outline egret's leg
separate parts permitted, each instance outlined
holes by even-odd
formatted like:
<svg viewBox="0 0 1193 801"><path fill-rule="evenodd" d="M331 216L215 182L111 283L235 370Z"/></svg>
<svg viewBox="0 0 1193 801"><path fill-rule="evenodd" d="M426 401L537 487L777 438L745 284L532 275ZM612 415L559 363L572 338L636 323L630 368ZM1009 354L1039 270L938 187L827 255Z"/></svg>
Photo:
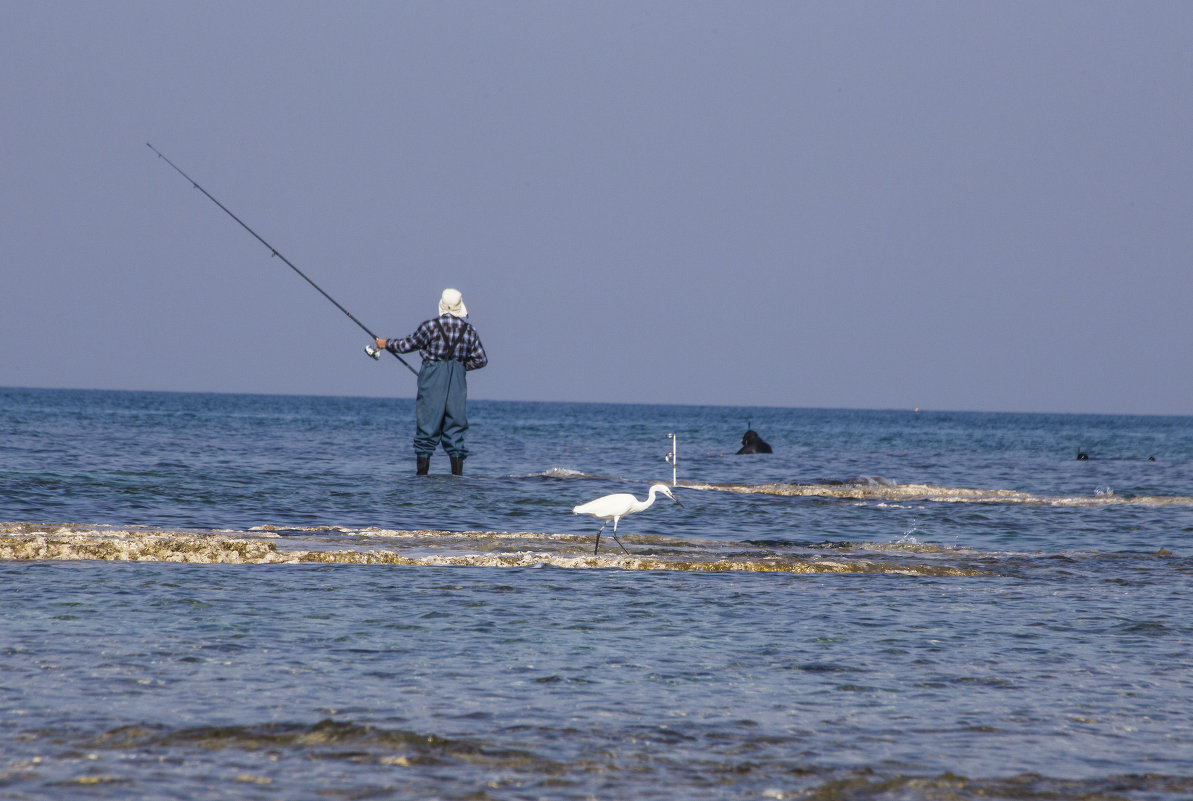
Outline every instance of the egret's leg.
<svg viewBox="0 0 1193 801"><path fill-rule="evenodd" d="M612 534L611 534L617 543L621 548L626 555L630 555L628 551L621 542L616 533L618 521L620 520L615 518Z"/></svg>
<svg viewBox="0 0 1193 801"><path fill-rule="evenodd" d="M594 557L597 553L597 550L599 546L599 541L602 533L604 529L608 524L608 519L603 524L596 537L596 541L594 545Z"/></svg>

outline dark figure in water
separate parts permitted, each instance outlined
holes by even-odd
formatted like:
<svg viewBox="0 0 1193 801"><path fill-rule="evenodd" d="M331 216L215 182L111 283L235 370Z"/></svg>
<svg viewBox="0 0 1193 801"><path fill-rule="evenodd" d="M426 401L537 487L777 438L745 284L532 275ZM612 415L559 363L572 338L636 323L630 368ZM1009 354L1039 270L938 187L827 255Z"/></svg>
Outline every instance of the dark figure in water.
<svg viewBox="0 0 1193 801"><path fill-rule="evenodd" d="M772 449L770 445L761 439L757 432L751 429L746 431L742 439L743 446L736 454L750 454L773 453Z"/></svg>
<svg viewBox="0 0 1193 801"><path fill-rule="evenodd" d="M1087 453L1079 450L1077 454L1077 460L1088 460L1089 458Z"/></svg>

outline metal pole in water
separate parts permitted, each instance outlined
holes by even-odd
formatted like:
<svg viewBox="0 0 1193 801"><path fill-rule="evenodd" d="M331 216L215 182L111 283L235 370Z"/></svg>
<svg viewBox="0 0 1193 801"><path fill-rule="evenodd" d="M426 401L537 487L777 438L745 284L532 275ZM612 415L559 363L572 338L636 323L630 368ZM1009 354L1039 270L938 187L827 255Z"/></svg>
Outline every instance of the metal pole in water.
<svg viewBox="0 0 1193 801"><path fill-rule="evenodd" d="M672 487L677 486L677 438L674 433L670 433L666 436L672 441L671 451L665 455L665 459L672 467L673 472L672 481Z"/></svg>

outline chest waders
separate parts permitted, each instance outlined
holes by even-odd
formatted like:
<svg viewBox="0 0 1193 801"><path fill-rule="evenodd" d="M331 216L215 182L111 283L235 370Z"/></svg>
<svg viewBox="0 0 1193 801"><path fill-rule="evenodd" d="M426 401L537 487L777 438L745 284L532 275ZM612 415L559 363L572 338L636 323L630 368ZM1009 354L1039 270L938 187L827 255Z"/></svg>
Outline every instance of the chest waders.
<svg viewBox="0 0 1193 801"><path fill-rule="evenodd" d="M457 357L457 351L463 340L465 331L461 330L453 342L441 322L435 319L440 335L447 346L446 358L439 361L424 361L419 372L416 408L416 434L414 440L417 463L417 474L425 475L429 468L430 457L440 443L450 457L452 475L462 475L463 462L468 454L463 440L468 427L466 412L467 396L466 369L462 360Z"/></svg>

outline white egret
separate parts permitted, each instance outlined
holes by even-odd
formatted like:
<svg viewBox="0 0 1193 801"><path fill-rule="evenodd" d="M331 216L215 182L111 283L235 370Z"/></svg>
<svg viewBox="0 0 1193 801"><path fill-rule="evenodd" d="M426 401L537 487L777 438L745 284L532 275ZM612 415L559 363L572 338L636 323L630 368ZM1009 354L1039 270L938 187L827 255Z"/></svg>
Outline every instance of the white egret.
<svg viewBox="0 0 1193 801"><path fill-rule="evenodd" d="M601 535L611 519L613 523L612 536L625 553L629 554L616 534L618 522L624 516L645 510L653 504L657 494L664 494L682 507L666 484L658 483L651 486L646 500L639 500L631 493L618 493L607 495L574 507L572 511L576 514L587 514L605 521L598 532L594 549L594 556L597 552Z"/></svg>

